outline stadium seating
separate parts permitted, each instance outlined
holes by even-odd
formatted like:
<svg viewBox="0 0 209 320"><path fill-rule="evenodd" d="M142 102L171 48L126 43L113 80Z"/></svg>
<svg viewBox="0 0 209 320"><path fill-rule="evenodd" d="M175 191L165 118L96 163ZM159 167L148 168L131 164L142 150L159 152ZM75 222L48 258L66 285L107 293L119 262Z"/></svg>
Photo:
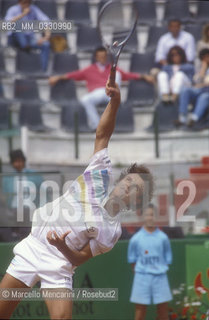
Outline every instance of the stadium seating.
<svg viewBox="0 0 209 320"><path fill-rule="evenodd" d="M97 47L102 45L100 36L97 28L86 26L80 25L77 32L77 50L80 52L91 52Z"/></svg>
<svg viewBox="0 0 209 320"><path fill-rule="evenodd" d="M0 9L1 9L0 12L0 17L3 18L4 18L8 9L12 6L17 4L17 1L15 0L1 0Z"/></svg>
<svg viewBox="0 0 209 320"><path fill-rule="evenodd" d="M0 101L0 130L8 129L9 127L9 111L10 103L8 102Z"/></svg>
<svg viewBox="0 0 209 320"><path fill-rule="evenodd" d="M155 90L153 85L142 80L138 81L130 81L128 88L128 96L127 100L128 104L133 106L136 107L140 107L153 104L155 100Z"/></svg>
<svg viewBox="0 0 209 320"><path fill-rule="evenodd" d="M20 108L19 117L19 122L20 126L27 126L29 130L40 132L38 131L42 132L46 130L46 128L43 124L41 112L41 106L42 105L38 104L32 102L28 103L22 103Z"/></svg>
<svg viewBox="0 0 209 320"><path fill-rule="evenodd" d="M39 95L38 87L36 81L32 79L17 79L16 81L15 79L14 90L14 96L15 100L25 102L29 102L33 101L35 103L40 103L41 101Z"/></svg>
<svg viewBox="0 0 209 320"><path fill-rule="evenodd" d="M148 52L143 54L139 53L134 53L131 58L131 65L130 70L133 72L145 73L149 73L152 67L153 69L154 65L154 56L155 52L153 51Z"/></svg>
<svg viewBox="0 0 209 320"><path fill-rule="evenodd" d="M21 50L17 50L16 65L16 72L22 74L23 74L26 76L35 77L39 77L44 76L44 72L42 70L40 53L38 52L33 52L27 53Z"/></svg>
<svg viewBox="0 0 209 320"><path fill-rule="evenodd" d="M158 129L159 132L163 132L170 131L175 129L174 122L178 117L178 106L175 104L171 103L165 104L162 102L161 102L156 106L155 110L155 114L153 116L153 121L151 127L149 127L149 131L150 131L154 130L155 126L155 120L157 121L157 125ZM154 117L157 115L157 118Z"/></svg>
<svg viewBox="0 0 209 320"><path fill-rule="evenodd" d="M107 4L107 1L105 0L101 0L98 4L98 13L106 2ZM123 15L122 11L122 7L120 6L119 5L117 9L119 10L117 12L120 17ZM112 18L114 19L118 18L115 16L116 14L116 12L114 11L114 16ZM111 15L109 19L111 20L111 19ZM110 11L109 14L111 14Z"/></svg>
<svg viewBox="0 0 209 320"><path fill-rule="evenodd" d="M68 81L62 80L64 81L59 81L56 85L51 87L50 90L50 100L59 105L69 105L71 101L72 100L76 100L77 98L76 94L76 90L74 81L70 80Z"/></svg>
<svg viewBox="0 0 209 320"><path fill-rule="evenodd" d="M88 2L86 1L79 1L73 0L75 1L67 1L65 9L65 19L73 21L76 25L81 24L91 25L89 10Z"/></svg>
<svg viewBox="0 0 209 320"><path fill-rule="evenodd" d="M90 55L97 46L101 45L101 41L97 29L92 27L90 16L95 27L97 9L99 9L106 0L98 1L92 1L76 0L72 1L46 0L34 0L34 4L38 6L52 19L62 16L66 19L73 20L76 26L73 30L71 43L71 34L61 34L68 38L70 50L59 53L50 54L49 68L50 74L61 74L66 72L75 70L87 65L90 60ZM140 24L146 24L150 27L138 26L134 34L125 48L120 58L119 64L124 70L143 73L148 73L153 66L154 62L154 54L159 37L167 32L167 27L166 22L173 16L180 18L185 22L193 21L193 16L190 15L188 5L190 1L185 0L177 1L170 0L164 2L149 0L128 1L122 0L129 11L125 18L127 19L132 9L132 3L135 2L140 12ZM9 90L8 86L12 87L14 79L19 78L26 78L18 81L26 81L22 88L18 88L17 81L14 82L15 92L15 101L21 102L34 100L37 106L41 103L38 90L37 83L41 86L41 81L31 85L32 77L36 79L45 77L41 69L39 52L33 51L29 54L2 47L0 51L0 76L4 78L6 83L5 88L9 94ZM127 96L128 105L134 107L134 116L136 122L142 116L146 124L151 122L151 116L154 104L156 100L156 94L154 86L143 81L133 81L128 84L125 81L122 86L122 101L126 101ZM80 97L84 92L83 83L76 83L76 86L69 81L58 83L55 87L50 88L50 102L53 102L64 110L70 105L80 104L77 101L76 90ZM194 24L186 24L183 28L194 35L196 41L200 39L202 24L208 16L203 7L207 7L204 1L198 1L198 9ZM133 114L132 109L123 109L119 114L116 127L116 132L133 132ZM51 116L58 124L59 118L59 113L55 107L56 112L52 111L53 107L47 105L46 109L42 109L48 122ZM17 3L17 0L0 0L0 15L3 16L8 8L12 5ZM80 123L84 125L80 132L89 132L82 107L81 108ZM165 21L156 21L159 7L165 8ZM5 71L13 69L8 65L10 61L15 62L16 68L16 74L10 74ZM3 34L2 39L6 40L6 35L7 34ZM30 90L26 92L22 89L26 87ZM137 127L136 134L141 134ZM72 127L72 123L65 126ZM5 61L7 64L7 70L5 67ZM139 107L145 107L142 111ZM6 41L2 41L1 43L6 44ZM9 74L9 85L7 83ZM1 100L6 99L0 96ZM125 123L126 115L128 120ZM68 112L72 112L72 107ZM129 53L133 54L131 58ZM203 125L207 127L208 123Z"/></svg>
<svg viewBox="0 0 209 320"><path fill-rule="evenodd" d="M52 72L56 74L61 74L75 70L79 69L77 55L73 54L65 53L56 53L55 55L54 53L53 61Z"/></svg>
<svg viewBox="0 0 209 320"><path fill-rule="evenodd" d="M151 26L149 30L147 44L146 48L146 52L148 51L152 51L156 49L157 44L160 37L168 31L167 28L167 26L163 25L165 26Z"/></svg>
<svg viewBox="0 0 209 320"><path fill-rule="evenodd" d="M2 82L0 78L0 103L5 103L10 102L9 99L6 98L5 93L4 87Z"/></svg>
<svg viewBox="0 0 209 320"><path fill-rule="evenodd" d="M197 41L201 38L202 28L203 27L202 24L198 23L199 24L190 24L185 26L184 30L190 33L194 36L195 40L196 41Z"/></svg>
<svg viewBox="0 0 209 320"><path fill-rule="evenodd" d="M100 11L103 6L107 1L105 0L100 0L98 4L98 13Z"/></svg>
<svg viewBox="0 0 209 320"><path fill-rule="evenodd" d="M137 32L135 31L132 35L130 39L128 41L126 45L123 50L123 52L137 52L138 50L138 41ZM113 42L115 41L115 37L113 32ZM120 39L116 39L120 41Z"/></svg>
<svg viewBox="0 0 209 320"><path fill-rule="evenodd" d="M0 83L0 99L1 101L4 97L3 87L1 81Z"/></svg>
<svg viewBox="0 0 209 320"><path fill-rule="evenodd" d="M149 24L147 25L155 24L156 22L156 13L155 2L154 0L150 1L134 1L133 4L133 10L137 10L139 14L139 18L140 17L138 21L139 24Z"/></svg>
<svg viewBox="0 0 209 320"><path fill-rule="evenodd" d="M66 130L70 132L74 132L75 130L75 124L76 122L75 119L77 113L78 124L78 128L79 132L91 132L91 129L88 128L86 114L83 108L78 101L74 100L71 100L69 104L67 105L62 106L61 117L61 126Z"/></svg>
<svg viewBox="0 0 209 320"><path fill-rule="evenodd" d="M0 76L3 76L7 74L6 69L4 55L3 51L0 51Z"/></svg>
<svg viewBox="0 0 209 320"><path fill-rule="evenodd" d="M122 104L119 109L117 116L115 130L116 133L130 133L134 131L134 122L133 109L130 105L126 103L127 104Z"/></svg>
<svg viewBox="0 0 209 320"><path fill-rule="evenodd" d="M57 12L57 8L56 1L54 0L36 0L35 2L34 0L34 5L37 5L49 18L53 20L57 20L58 18Z"/></svg>
<svg viewBox="0 0 209 320"><path fill-rule="evenodd" d="M196 2L198 6L198 8L197 13L195 17L195 20L200 22L203 23L208 23L209 19L208 18L209 6L209 2L207 1L198 1Z"/></svg>
<svg viewBox="0 0 209 320"><path fill-rule="evenodd" d="M193 22L193 20L190 14L188 1L174 1L170 0L166 2L165 7L165 13L164 20L167 21L168 21L173 18L177 18L184 22L184 23Z"/></svg>

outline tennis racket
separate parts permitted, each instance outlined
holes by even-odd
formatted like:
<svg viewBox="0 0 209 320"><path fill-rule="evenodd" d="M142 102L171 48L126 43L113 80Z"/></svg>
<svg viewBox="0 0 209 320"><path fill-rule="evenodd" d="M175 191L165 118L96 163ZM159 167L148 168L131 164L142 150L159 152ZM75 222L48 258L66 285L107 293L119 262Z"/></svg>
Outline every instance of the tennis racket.
<svg viewBox="0 0 209 320"><path fill-rule="evenodd" d="M111 59L111 65L112 65L109 79L110 83L110 86L114 86L115 82L116 69L119 57L122 50L134 32L137 24L138 16L138 11L133 9L129 16L130 17L125 17L127 10L125 11L121 1L113 0L106 2L101 9L98 16L98 23L97 21L98 28L102 42L108 51Z"/></svg>

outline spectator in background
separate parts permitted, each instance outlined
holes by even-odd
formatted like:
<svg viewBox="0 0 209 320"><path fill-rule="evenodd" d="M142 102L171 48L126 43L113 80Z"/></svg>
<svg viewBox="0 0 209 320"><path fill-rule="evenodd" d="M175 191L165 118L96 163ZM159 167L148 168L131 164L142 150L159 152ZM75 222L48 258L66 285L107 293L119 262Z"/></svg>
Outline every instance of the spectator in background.
<svg viewBox="0 0 209 320"><path fill-rule="evenodd" d="M158 77L158 86L159 92L161 97L164 102L175 102L180 92L183 87L187 87L191 85L194 74L194 68L192 64L188 63L186 58L185 51L179 46L174 46L169 50L166 61L167 61L167 64L162 66L161 70L158 74L157 79Z"/></svg>
<svg viewBox="0 0 209 320"><path fill-rule="evenodd" d="M39 201L40 186L43 181L42 177L33 170L26 168L26 159L21 149L17 149L10 152L10 161L12 168L11 174L5 175L2 180L2 190L6 199L7 208L10 210L11 216L11 220L10 222L14 228L13 230L17 237L23 237L27 234L29 229L24 227L30 227L30 222L26 216L28 214L28 208L24 208L24 219L23 224L24 228L19 228L17 221L17 215L18 205L21 200L21 196L32 199L36 207L40 206ZM31 191L30 184L26 189L27 182L31 182L35 185L35 190L33 190L34 194L32 196L27 194ZM23 194L19 194L21 187ZM21 183L22 181L24 184L24 189ZM19 184L19 190L18 187L18 182Z"/></svg>
<svg viewBox="0 0 209 320"><path fill-rule="evenodd" d="M209 49L209 23L205 25L204 26L202 30L202 35L201 39L197 42L197 48L195 64L196 69L200 69L201 67L201 62L199 58L200 51L201 51L206 48Z"/></svg>
<svg viewBox="0 0 209 320"><path fill-rule="evenodd" d="M100 47L95 50L94 56L96 62L81 70L74 71L63 75L59 75L50 77L49 80L50 85L55 85L58 81L63 80L67 80L72 79L78 81L85 80L87 85L88 93L81 98L81 103L85 110L87 115L88 124L91 129L94 130L96 129L99 122L99 116L96 107L99 104L103 103L107 103L109 100L105 92L105 85L110 73L111 65L108 61L107 51L104 47ZM129 72L125 72L117 67L116 81L119 86L122 80L139 80L143 79L152 82L154 78L148 75L143 75L136 73Z"/></svg>
<svg viewBox="0 0 209 320"><path fill-rule="evenodd" d="M135 320L145 320L146 314L147 306L152 304L152 302L157 305L157 312L158 316L157 319L164 320L169 320L168 311L168 301L172 300L172 297L166 273L168 269L168 265L172 263L172 253L169 240L166 234L158 229L155 225L155 208L151 203L144 213L144 225L130 240L128 248L128 263L132 264L133 269L135 273L131 293L130 301L136 305L135 314Z"/></svg>
<svg viewBox="0 0 209 320"><path fill-rule="evenodd" d="M199 71L194 77L195 83L196 83L193 87L189 88L184 88L181 92L179 98L179 119L174 122L177 128L178 127L186 125L191 128L203 117L206 111L209 107L209 49L205 48L200 51L199 58L201 62L201 66ZM187 118L189 104L193 104L193 110L188 120Z"/></svg>
<svg viewBox="0 0 209 320"><path fill-rule="evenodd" d="M167 55L170 49L171 48L177 45L184 49L186 56L188 62L191 63L194 61L195 57L195 40L193 36L189 33L183 30L181 30L181 22L177 19L173 19L169 21L168 27L168 31L165 35L161 36L158 42L156 50L155 61L158 65L160 67L167 64Z"/></svg>
<svg viewBox="0 0 209 320"><path fill-rule="evenodd" d="M198 57L201 50L206 48L209 49L209 23L207 24L203 27L202 34L202 38L198 41L197 46L197 53Z"/></svg>
<svg viewBox="0 0 209 320"><path fill-rule="evenodd" d="M32 49L41 49L41 55L42 67L45 72L47 69L50 50L50 41L49 43L50 36L50 32L46 31L44 35L37 40L36 35L33 31L26 31L22 32L8 32L8 44L11 46L17 47L24 50L28 52ZM18 0L18 4L13 6L9 8L6 14L5 19L7 21L15 22L22 21L29 21L36 20L43 21L47 21L50 19L36 6L31 4L31 0Z"/></svg>

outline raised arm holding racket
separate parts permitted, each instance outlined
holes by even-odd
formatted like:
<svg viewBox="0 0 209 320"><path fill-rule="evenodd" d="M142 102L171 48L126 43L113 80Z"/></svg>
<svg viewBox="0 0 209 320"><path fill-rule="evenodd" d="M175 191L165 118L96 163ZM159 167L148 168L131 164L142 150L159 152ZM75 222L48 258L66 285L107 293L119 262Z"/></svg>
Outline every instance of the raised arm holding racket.
<svg viewBox="0 0 209 320"><path fill-rule="evenodd" d="M48 290L48 297L55 291L61 295L68 290L72 290L72 277L76 267L94 256L102 254L111 250L119 239L121 234L120 211L132 208L138 209L144 206L151 199L153 191L152 175L146 167L135 164L131 165L120 177L109 195L108 189L112 176L112 168L107 149L110 138L114 130L116 117L120 102L120 90L114 82L115 65L113 65L110 80L107 84L106 91L111 98L100 120L96 133L94 153L84 173L75 180L61 197L36 210L33 215L32 230L28 237L24 239L13 248L15 256L8 268L0 284L0 289L7 288L31 288L40 280L41 289ZM55 300L46 298L45 300L51 319L72 319L72 299L59 299ZM20 301L0 300L0 319L9 319L17 305Z"/></svg>
<svg viewBox="0 0 209 320"><path fill-rule="evenodd" d="M129 20L127 26L125 23L123 7L121 1L108 1L101 9L98 16L98 27L103 44L107 49L110 55L111 59L112 66L110 76L110 81L109 85L113 86L115 82L116 69L118 61L120 55L122 50L132 35L135 29L137 24L138 16L137 10L132 10L132 14Z"/></svg>

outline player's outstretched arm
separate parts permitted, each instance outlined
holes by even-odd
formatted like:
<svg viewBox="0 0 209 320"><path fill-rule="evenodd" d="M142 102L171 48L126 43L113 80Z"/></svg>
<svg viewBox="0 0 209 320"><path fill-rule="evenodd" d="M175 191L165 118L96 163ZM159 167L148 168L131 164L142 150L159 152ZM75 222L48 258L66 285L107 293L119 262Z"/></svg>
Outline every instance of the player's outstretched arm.
<svg viewBox="0 0 209 320"><path fill-rule="evenodd" d="M90 247L89 243L80 251L76 251L72 250L66 245L65 240L66 236L71 232L69 231L63 234L59 237L55 231L49 231L47 234L47 239L50 244L55 246L70 262L72 265L77 266L81 265L89 259L93 257Z"/></svg>
<svg viewBox="0 0 209 320"><path fill-rule="evenodd" d="M111 136L114 130L115 126L117 112L120 104L120 92L119 88L117 84L116 83L114 88L109 86L109 82L108 80L106 87L106 94L111 97L111 99L104 111L102 115L96 131L96 135L94 153L95 153L107 147Z"/></svg>

